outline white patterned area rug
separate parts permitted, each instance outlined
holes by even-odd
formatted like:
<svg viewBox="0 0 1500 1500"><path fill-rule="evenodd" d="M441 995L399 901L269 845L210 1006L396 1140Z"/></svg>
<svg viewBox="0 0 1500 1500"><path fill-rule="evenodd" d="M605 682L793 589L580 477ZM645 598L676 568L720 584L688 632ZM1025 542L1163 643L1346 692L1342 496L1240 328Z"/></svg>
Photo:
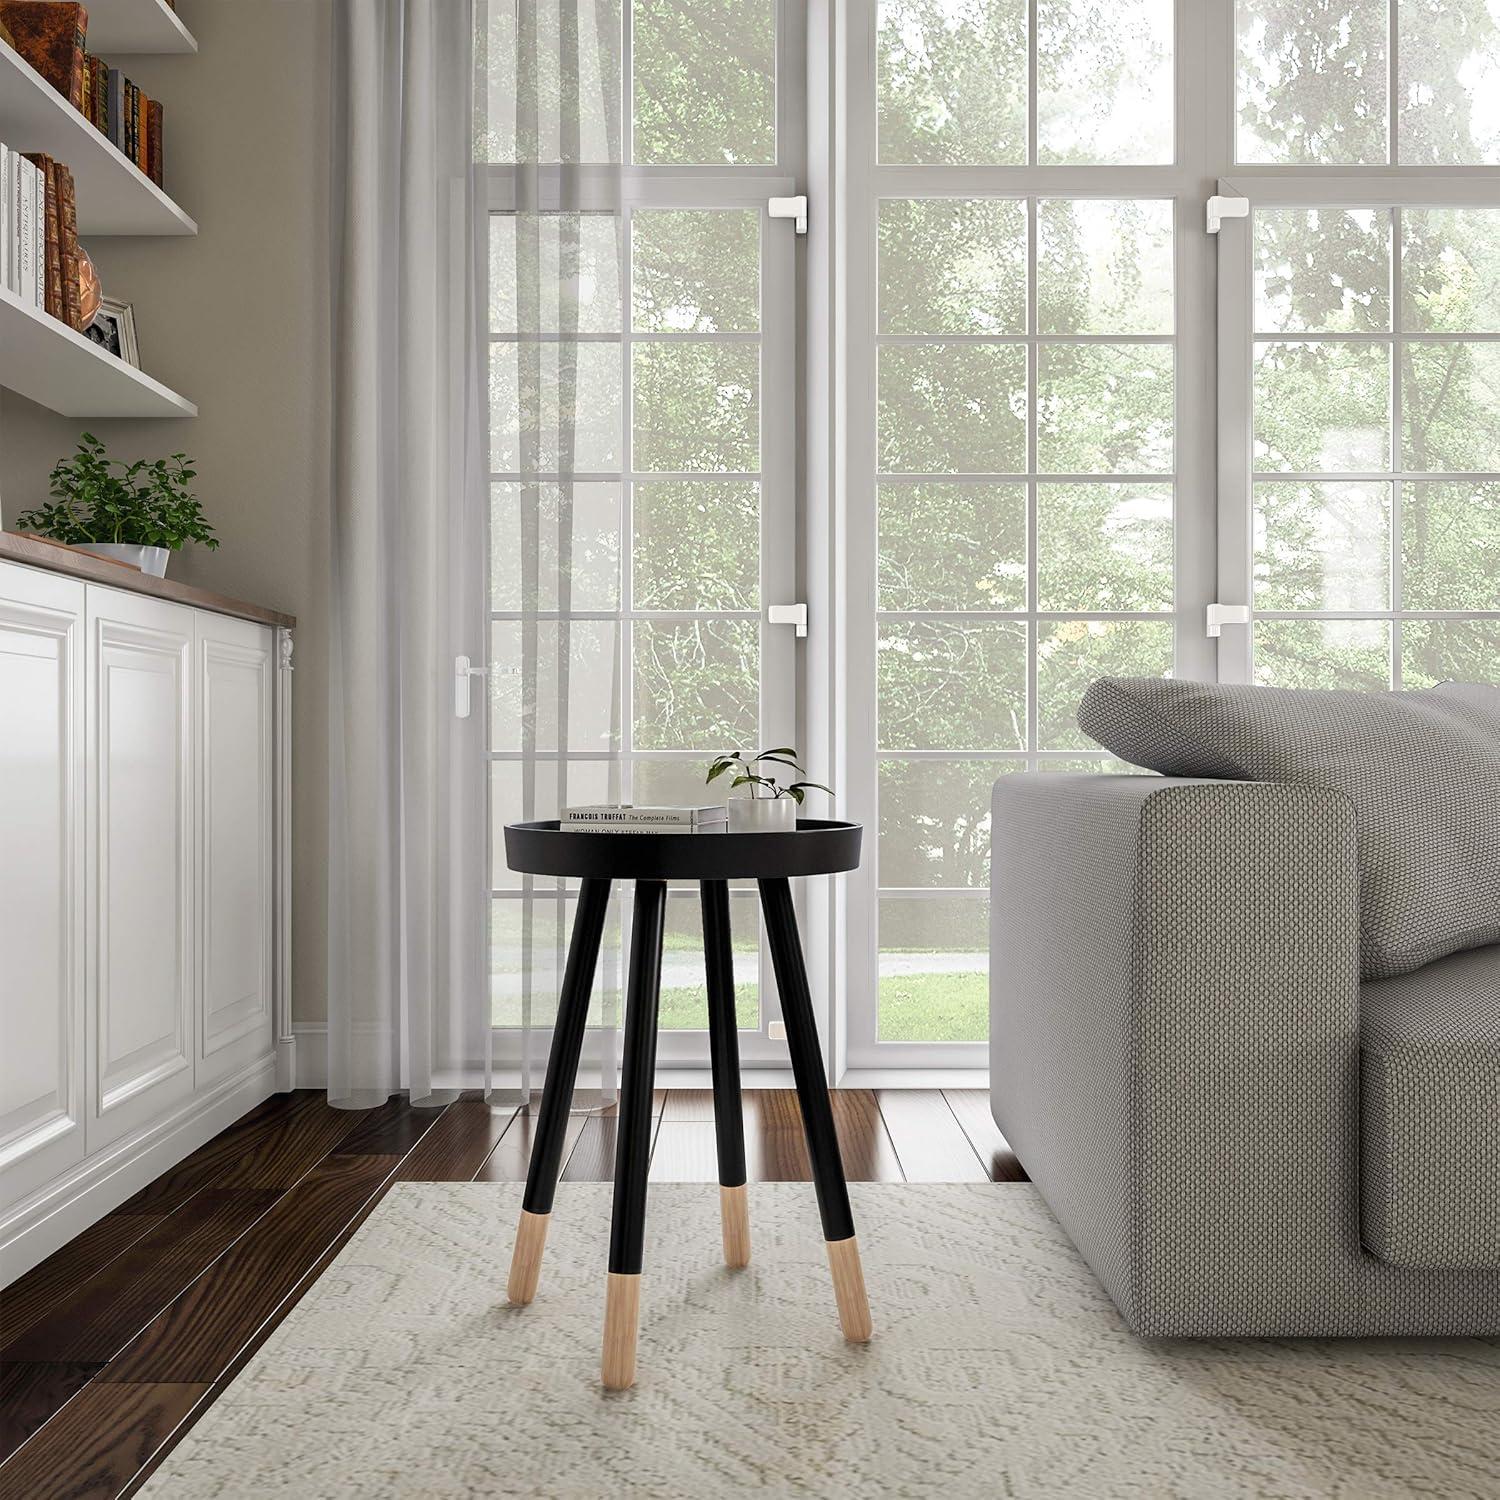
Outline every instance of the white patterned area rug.
<svg viewBox="0 0 1500 1500"><path fill-rule="evenodd" d="M865 1348L841 1341L811 1185L752 1185L753 1262L745 1272L722 1269L714 1185L652 1184L649 1203L638 1385L607 1395L598 1379L610 1186L565 1183L559 1189L537 1300L525 1310L506 1306L504 1288L521 1187L508 1184L398 1184L317 1283L144 1487L151 1500L217 1497L393 1497L724 1495L1103 1497L1485 1497L1500 1493L1500 1340L1144 1344L1131 1335L1030 1186L852 1184L876 1335Z"/></svg>

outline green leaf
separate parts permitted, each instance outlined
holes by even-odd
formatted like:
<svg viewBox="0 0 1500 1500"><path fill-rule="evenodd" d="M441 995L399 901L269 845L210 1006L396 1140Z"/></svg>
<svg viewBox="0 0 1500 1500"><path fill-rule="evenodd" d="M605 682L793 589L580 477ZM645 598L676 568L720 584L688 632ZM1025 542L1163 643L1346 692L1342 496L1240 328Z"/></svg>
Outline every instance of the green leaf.
<svg viewBox="0 0 1500 1500"><path fill-rule="evenodd" d="M833 795L832 789L824 784L807 781L800 781L787 788L788 794L809 789L815 789ZM799 795L798 800L802 800Z"/></svg>

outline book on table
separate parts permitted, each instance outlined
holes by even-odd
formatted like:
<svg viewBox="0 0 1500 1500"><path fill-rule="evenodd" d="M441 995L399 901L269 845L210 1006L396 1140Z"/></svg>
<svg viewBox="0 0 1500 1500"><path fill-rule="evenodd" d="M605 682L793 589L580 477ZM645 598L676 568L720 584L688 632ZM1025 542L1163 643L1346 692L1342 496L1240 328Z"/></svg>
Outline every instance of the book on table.
<svg viewBox="0 0 1500 1500"><path fill-rule="evenodd" d="M726 805L704 806L641 806L615 804L611 805L588 805L564 808L558 824L563 831L621 832L727 832L728 814Z"/></svg>

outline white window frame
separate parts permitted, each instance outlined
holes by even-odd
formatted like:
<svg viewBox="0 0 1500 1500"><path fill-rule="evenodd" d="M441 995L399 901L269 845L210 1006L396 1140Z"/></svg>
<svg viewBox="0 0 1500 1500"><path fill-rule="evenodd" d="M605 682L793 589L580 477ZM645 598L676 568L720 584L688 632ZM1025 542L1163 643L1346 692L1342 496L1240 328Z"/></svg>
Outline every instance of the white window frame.
<svg viewBox="0 0 1500 1500"><path fill-rule="evenodd" d="M1203 201L1212 180L1205 169L1215 149L1228 151L1222 129L1210 129L1212 91L1201 60L1210 50L1231 58L1227 16L1213 6L1181 0L1175 6L1176 161L1168 166L884 166L875 162L875 4L851 6L839 12L843 100L839 239L835 261L842 466L828 523L843 543L836 586L842 605L843 632L834 674L844 679L853 722L842 738L841 774L845 813L866 825L865 862L844 883L843 929L848 933L841 1059L846 1082L916 1075L974 1078L988 1066L989 1042L903 1042L878 1040L878 755L866 722L876 697L875 383L876 213L880 198L1078 197L1171 199L1174 203L1176 503L1173 632L1177 676L1212 678L1215 656L1201 624L1214 584L1214 454L1212 426L1213 249L1203 227ZM890 752L895 759L1045 760L1035 741L1035 647L1028 649L1029 744L1024 752ZM1038 611L1034 575L1022 619L1034 636L1037 619L1066 618ZM960 894L942 887L912 892L917 900ZM1029 480L1029 534L1034 534L1036 479ZM1035 88L1030 91L1029 136L1035 140ZM988 893L977 887L967 899L983 900Z"/></svg>

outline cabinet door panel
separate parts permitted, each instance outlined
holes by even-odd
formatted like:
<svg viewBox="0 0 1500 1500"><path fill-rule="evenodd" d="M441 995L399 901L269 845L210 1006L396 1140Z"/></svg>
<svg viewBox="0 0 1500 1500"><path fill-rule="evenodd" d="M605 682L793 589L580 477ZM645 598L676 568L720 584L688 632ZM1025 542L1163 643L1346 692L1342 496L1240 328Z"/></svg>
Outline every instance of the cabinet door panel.
<svg viewBox="0 0 1500 1500"><path fill-rule="evenodd" d="M198 943L199 986L197 1081L199 1087L272 1049L272 632L261 626L200 612L197 617L198 766Z"/></svg>
<svg viewBox="0 0 1500 1500"><path fill-rule="evenodd" d="M14 1202L83 1158L83 853L82 662L84 587L77 582L11 564L0 564L0 1156L0 1206Z"/></svg>
<svg viewBox="0 0 1500 1500"><path fill-rule="evenodd" d="M193 612L180 606L88 587L90 635L89 683L92 851L93 855L89 1084L91 1094L90 1151L139 1127L193 1091L192 676Z"/></svg>

